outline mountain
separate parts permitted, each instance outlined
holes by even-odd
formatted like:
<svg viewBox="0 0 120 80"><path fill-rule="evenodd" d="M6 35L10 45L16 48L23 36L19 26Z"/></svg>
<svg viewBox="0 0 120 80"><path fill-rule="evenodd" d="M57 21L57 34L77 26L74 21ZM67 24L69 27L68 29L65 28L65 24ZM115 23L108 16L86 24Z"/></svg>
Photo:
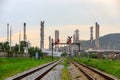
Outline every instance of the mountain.
<svg viewBox="0 0 120 80"><path fill-rule="evenodd" d="M110 34L100 37L100 49L120 49L120 33L113 33L115 34ZM81 49L88 49L90 45L90 41L81 41ZM93 42L93 43L95 47L95 39Z"/></svg>

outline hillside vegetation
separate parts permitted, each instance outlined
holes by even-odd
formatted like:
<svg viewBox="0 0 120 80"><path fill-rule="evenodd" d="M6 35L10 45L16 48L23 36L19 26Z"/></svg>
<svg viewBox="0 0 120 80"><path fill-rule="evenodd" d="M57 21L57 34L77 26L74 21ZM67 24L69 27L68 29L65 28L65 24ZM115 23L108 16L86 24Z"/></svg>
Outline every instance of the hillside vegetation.
<svg viewBox="0 0 120 80"><path fill-rule="evenodd" d="M120 33L113 33L115 34L110 34L100 37L100 48L103 49L120 49ZM81 44L81 46L86 47L84 48L89 48L90 44L90 41L82 41ZM95 39L93 42L95 46Z"/></svg>

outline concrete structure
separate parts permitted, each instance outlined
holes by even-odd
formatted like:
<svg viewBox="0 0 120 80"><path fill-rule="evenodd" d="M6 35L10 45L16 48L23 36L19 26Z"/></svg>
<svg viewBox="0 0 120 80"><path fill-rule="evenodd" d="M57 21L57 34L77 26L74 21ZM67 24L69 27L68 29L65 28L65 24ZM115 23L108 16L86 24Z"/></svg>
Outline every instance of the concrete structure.
<svg viewBox="0 0 120 80"><path fill-rule="evenodd" d="M59 38L59 30L55 30L55 42L57 42ZM55 51L58 51L59 47L59 45L55 45Z"/></svg>
<svg viewBox="0 0 120 80"><path fill-rule="evenodd" d="M95 43L96 49L99 50L100 49L99 46L99 25L96 21L95 27L96 29L95 36L96 34Z"/></svg>
<svg viewBox="0 0 120 80"><path fill-rule="evenodd" d="M52 56L52 51L45 49L44 50L43 48L42 53L46 54L50 56ZM60 57L62 53L62 52L53 51L53 56Z"/></svg>
<svg viewBox="0 0 120 80"><path fill-rule="evenodd" d="M94 53L109 53L113 52L116 53L120 53L120 50L86 50L86 52L87 52L91 53L89 52Z"/></svg>
<svg viewBox="0 0 120 80"><path fill-rule="evenodd" d="M40 27L41 25L40 32L40 48L41 50L44 49L44 23L46 22L42 21L41 20Z"/></svg>
<svg viewBox="0 0 120 80"><path fill-rule="evenodd" d="M78 43L79 41L79 31L80 30L76 29L74 35L74 39L76 40L72 40L76 42L74 43Z"/></svg>
<svg viewBox="0 0 120 80"><path fill-rule="evenodd" d="M120 59L120 50L86 50L87 54L88 53L94 54L92 53L97 54L98 54L100 58L104 58L113 59Z"/></svg>
<svg viewBox="0 0 120 80"><path fill-rule="evenodd" d="M21 58L25 57L29 57L31 55L29 54L23 54L25 53L19 54L13 53L9 54L6 52L0 52L0 57L6 58L9 57L23 57Z"/></svg>
<svg viewBox="0 0 120 80"><path fill-rule="evenodd" d="M79 37L79 31L80 30L76 29L74 35L74 39L72 40L74 40L72 43L70 39L71 44L69 44L65 43L67 42L63 43L60 42L60 48L59 45L54 45L55 49L53 50L56 52L67 52L69 54L76 52L76 54L79 50L79 48L77 44L72 44L75 43L79 43L80 42ZM59 37L59 31L57 30L55 30L55 40L52 42L54 43L58 41ZM50 42L51 44L50 40L51 42L51 38L49 35L49 52L50 50ZM72 36L69 36L69 38L72 38ZM67 40L68 41L69 41L68 37ZM47 53L47 52L46 51L46 53Z"/></svg>
<svg viewBox="0 0 120 80"><path fill-rule="evenodd" d="M90 49L93 49L93 27L90 27Z"/></svg>
<svg viewBox="0 0 120 80"><path fill-rule="evenodd" d="M50 35L49 37L49 50L53 49L52 48L52 40Z"/></svg>
<svg viewBox="0 0 120 80"><path fill-rule="evenodd" d="M77 28L74 32L73 37L73 43L79 43L80 42L79 37L79 30ZM79 49L77 45L71 45L70 50L71 48L71 53L76 53Z"/></svg>

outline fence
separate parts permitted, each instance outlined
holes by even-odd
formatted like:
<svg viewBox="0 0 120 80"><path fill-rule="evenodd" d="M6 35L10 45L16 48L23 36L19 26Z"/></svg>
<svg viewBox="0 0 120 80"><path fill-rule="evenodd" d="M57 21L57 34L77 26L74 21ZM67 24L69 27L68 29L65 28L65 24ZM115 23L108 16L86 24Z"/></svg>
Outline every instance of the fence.
<svg viewBox="0 0 120 80"><path fill-rule="evenodd" d="M31 56L27 53L21 53L23 54L19 53L21 54L17 53L12 53L4 52L0 52L0 57L27 57Z"/></svg>

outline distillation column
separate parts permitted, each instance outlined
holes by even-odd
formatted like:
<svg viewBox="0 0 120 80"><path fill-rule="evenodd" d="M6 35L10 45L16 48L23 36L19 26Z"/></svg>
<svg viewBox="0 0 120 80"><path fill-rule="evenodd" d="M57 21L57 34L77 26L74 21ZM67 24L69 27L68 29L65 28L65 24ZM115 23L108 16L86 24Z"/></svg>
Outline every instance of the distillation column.
<svg viewBox="0 0 120 80"><path fill-rule="evenodd" d="M40 26L41 24L40 33L41 31L40 36L40 48L41 50L44 49L44 21L41 21L41 22Z"/></svg>
<svg viewBox="0 0 120 80"><path fill-rule="evenodd" d="M99 50L99 25L96 21L95 28L96 26L96 32L95 35L96 33L95 45L97 50Z"/></svg>

